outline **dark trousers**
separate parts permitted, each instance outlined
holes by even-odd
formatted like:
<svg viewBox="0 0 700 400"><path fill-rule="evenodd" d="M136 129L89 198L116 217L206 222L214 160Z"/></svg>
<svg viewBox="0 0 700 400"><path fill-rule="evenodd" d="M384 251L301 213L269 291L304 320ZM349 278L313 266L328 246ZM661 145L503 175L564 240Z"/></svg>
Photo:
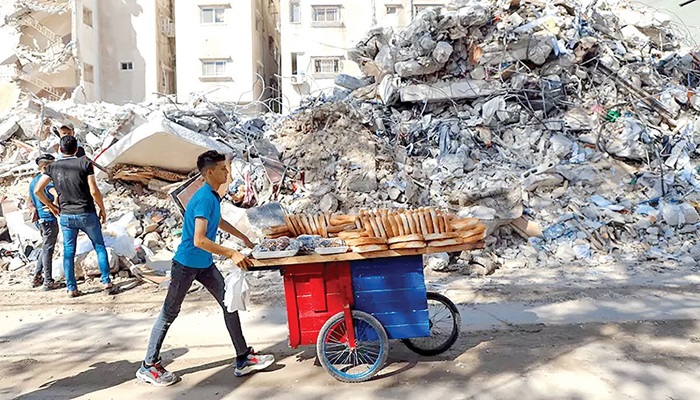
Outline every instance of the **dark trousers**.
<svg viewBox="0 0 700 400"><path fill-rule="evenodd" d="M52 273L52 261L59 231L58 226L58 222L55 220L38 220L37 226L42 236L42 246L41 253L36 263L35 276L43 273L44 286L53 282Z"/></svg>
<svg viewBox="0 0 700 400"><path fill-rule="evenodd" d="M145 362L150 365L160 360L160 351L165 337L170 326L178 315L187 292L194 280L198 281L212 294L223 310L225 323L238 357L245 357L249 352L241 327L238 312L229 313L224 304L225 282L221 273L214 264L204 269L187 267L173 260L172 264L170 285L161 311L151 332Z"/></svg>

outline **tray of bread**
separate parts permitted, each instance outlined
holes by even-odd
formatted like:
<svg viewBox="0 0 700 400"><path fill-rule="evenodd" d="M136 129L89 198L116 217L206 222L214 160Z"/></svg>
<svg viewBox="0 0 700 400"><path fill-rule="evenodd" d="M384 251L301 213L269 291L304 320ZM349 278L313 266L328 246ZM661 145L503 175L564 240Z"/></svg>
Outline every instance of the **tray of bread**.
<svg viewBox="0 0 700 400"><path fill-rule="evenodd" d="M454 251L459 248L477 248L476 244L482 245L487 227L476 218L459 218L453 214L432 208L390 210L386 209L362 210L357 215L305 214L289 214L285 216L285 224L264 229L265 240L285 240L292 238L300 243L298 255L341 255L345 253L368 254L396 251L400 254L424 254L445 251Z"/></svg>

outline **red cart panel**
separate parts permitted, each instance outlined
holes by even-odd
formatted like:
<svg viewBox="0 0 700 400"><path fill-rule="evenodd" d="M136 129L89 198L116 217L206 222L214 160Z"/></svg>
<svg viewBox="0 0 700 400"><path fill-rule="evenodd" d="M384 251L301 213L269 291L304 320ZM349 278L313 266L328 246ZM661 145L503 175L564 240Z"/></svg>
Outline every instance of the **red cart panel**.
<svg viewBox="0 0 700 400"><path fill-rule="evenodd" d="M320 330L326 321L332 316L343 310L345 305L352 306L353 296L349 262L333 262L304 265L290 266L284 269L284 287L287 306L289 333L289 345L293 348L303 345L315 344Z"/></svg>

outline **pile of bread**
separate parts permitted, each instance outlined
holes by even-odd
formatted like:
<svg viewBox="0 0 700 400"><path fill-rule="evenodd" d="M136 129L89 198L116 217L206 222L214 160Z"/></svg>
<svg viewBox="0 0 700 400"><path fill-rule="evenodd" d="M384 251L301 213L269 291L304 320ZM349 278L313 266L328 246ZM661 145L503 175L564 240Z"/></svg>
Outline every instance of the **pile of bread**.
<svg viewBox="0 0 700 400"><path fill-rule="evenodd" d="M354 252L362 253L378 251L432 247L440 248L478 242L484 239L486 228L478 219L468 218L460 219L454 215L431 208L422 208L414 210L390 210L384 209L364 210L358 215L330 215L329 213L313 215L286 215L284 225L270 227L262 231L267 238L294 237L302 235L319 235L323 237L338 237L344 240Z"/></svg>

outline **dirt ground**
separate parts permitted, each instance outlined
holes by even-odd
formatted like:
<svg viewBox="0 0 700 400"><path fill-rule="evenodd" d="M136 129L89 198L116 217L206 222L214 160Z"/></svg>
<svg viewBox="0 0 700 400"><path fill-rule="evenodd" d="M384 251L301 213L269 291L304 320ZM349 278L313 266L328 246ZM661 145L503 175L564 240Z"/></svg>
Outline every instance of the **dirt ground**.
<svg viewBox="0 0 700 400"><path fill-rule="evenodd" d="M258 351L273 353L279 361L268 371L245 378L236 378L231 367L232 353L220 312L206 291L193 290L187 297L182 313L169 332L163 352L168 367L183 379L171 388L157 388L137 382L133 376L145 351L149 332L166 292L154 286L121 279L124 292L112 297L102 295L96 282L80 284L89 295L71 300L61 291L47 293L29 289L23 275L0 274L0 399L203 399L226 398L270 399L416 399L428 397L444 399L700 399L700 321L694 320L700 311L700 275L692 269L650 269L629 274L628 268L596 274L570 267L562 270L499 270L489 277L475 279L455 274L427 272L428 287L445 293L459 305L464 329L454 347L440 357L419 357L398 342L392 343L388 364L373 381L354 385L338 383L316 364L314 348L289 349L281 278L277 272L253 273L254 308L241 315L247 339Z"/></svg>

